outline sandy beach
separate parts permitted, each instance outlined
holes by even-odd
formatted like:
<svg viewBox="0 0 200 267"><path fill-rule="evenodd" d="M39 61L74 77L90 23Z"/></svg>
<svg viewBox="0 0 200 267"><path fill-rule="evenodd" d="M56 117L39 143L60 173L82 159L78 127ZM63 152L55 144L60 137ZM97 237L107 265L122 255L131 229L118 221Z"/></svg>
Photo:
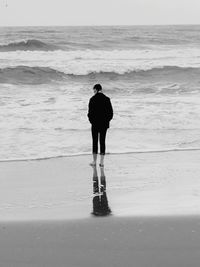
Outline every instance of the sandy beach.
<svg viewBox="0 0 200 267"><path fill-rule="evenodd" d="M41 266L55 267L68 266L110 266L163 267L167 266L195 267L199 266L200 258L200 184L199 180L200 172L199 162L200 158L200 151L177 151L173 152L121 154L123 155L107 155L103 174L97 166L98 184L96 175L88 164L91 160L91 156L78 156L44 160L1 162L0 175L1 184L0 205L0 266L6 267ZM102 211L109 216L100 216Z"/></svg>
<svg viewBox="0 0 200 267"><path fill-rule="evenodd" d="M22 267L29 266L48 266L52 267L57 266L124 266L132 266L145 267L150 266L161 267L167 267L171 266L184 267L190 266L195 267L199 266L200 258L199 252L200 244L199 228L200 226L199 218L176 218L172 217L163 219L159 218L125 218L121 219L112 217L114 218L89 219L59 222L16 223L1 224L0 229L1 240L0 243L0 258L1 266L18 266Z"/></svg>

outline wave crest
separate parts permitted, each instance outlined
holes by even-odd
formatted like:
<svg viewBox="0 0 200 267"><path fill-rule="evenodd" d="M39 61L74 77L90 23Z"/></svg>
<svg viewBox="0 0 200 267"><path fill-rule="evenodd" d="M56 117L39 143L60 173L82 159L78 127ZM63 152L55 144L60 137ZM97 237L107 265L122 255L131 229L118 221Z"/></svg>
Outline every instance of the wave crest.
<svg viewBox="0 0 200 267"><path fill-rule="evenodd" d="M55 81L60 81L64 79L65 75L65 74L56 70L52 69L48 67L34 67L22 66L18 66L16 67L0 69L0 83L19 84L40 84L49 83Z"/></svg>
<svg viewBox="0 0 200 267"><path fill-rule="evenodd" d="M98 78L102 78L117 79L117 78L121 79L126 78L124 79L131 78L135 78L152 77L158 75L168 75L172 76L181 75L186 75L186 74L190 75L191 73L200 75L200 68L196 67L196 68L192 67L188 67L170 66L159 66L157 67L147 68L141 69L143 68L138 69L134 68L132 69L128 68L124 68L124 70L120 69L119 71L89 71L84 74L80 73L71 73L67 75L72 78L78 78L76 77L82 78L86 77L93 78L97 76Z"/></svg>
<svg viewBox="0 0 200 267"><path fill-rule="evenodd" d="M86 81L95 79L105 81L119 81L117 80L131 81L156 78L157 79L163 78L167 80L168 78L172 79L174 76L177 80L178 76L181 80L186 79L191 79L191 76L195 77L199 77L200 73L200 68L185 67L169 66L158 67L149 69L124 70L124 72L120 71L86 71L85 74L79 73L80 72L71 73L66 70L62 71L64 72L48 67L41 67L37 66L33 67L29 66L18 66L14 67L9 67L0 69L0 83L17 84L45 84L57 81L65 81L70 79L74 81Z"/></svg>
<svg viewBox="0 0 200 267"><path fill-rule="evenodd" d="M49 51L56 50L57 48L56 46L42 42L42 41L34 39L29 39L29 40L17 42L13 42L5 45L0 45L0 52L19 51L17 50L28 51L36 51L34 50L43 51Z"/></svg>

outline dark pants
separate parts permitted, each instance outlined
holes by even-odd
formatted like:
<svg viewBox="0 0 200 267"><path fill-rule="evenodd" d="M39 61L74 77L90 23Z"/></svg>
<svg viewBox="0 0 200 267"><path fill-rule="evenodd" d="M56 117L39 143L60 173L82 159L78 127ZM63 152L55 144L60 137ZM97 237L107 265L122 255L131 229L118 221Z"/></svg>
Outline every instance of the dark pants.
<svg viewBox="0 0 200 267"><path fill-rule="evenodd" d="M105 155L105 143L107 128L99 128L94 126L93 125L91 129L92 133L93 147L93 154L98 154L98 139L100 143L100 153L101 155Z"/></svg>

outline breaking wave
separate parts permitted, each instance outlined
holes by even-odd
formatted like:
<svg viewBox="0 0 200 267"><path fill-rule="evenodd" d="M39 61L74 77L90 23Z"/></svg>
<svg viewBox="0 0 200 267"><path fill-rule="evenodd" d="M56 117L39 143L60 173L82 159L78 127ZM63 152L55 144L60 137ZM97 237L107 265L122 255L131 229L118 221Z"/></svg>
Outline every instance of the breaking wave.
<svg viewBox="0 0 200 267"><path fill-rule="evenodd" d="M169 73L170 77L172 74L176 76L178 74L187 74L185 73L191 74L191 73L200 75L200 68L189 67L169 66L162 66L158 67L155 67L147 69L139 69L134 68L133 70L129 68L128 69L124 68L124 70L120 69L119 71L90 71L85 74L81 74L75 73L71 74L65 73L72 77L87 77L85 76L91 77L95 76L109 78L115 78L119 77L120 79L122 78L139 77L158 75L162 75L163 74L168 75Z"/></svg>
<svg viewBox="0 0 200 267"><path fill-rule="evenodd" d="M34 67L22 66L18 66L16 67L0 69L0 83L15 84L42 84L49 83L55 81L60 81L64 79L65 74L56 70L52 69L48 67Z"/></svg>
<svg viewBox="0 0 200 267"><path fill-rule="evenodd" d="M8 44L0 45L0 52L19 51L17 50L26 51L50 51L58 49L58 47L54 45L45 43L39 40L34 39L30 39L28 40L17 42L13 42Z"/></svg>
<svg viewBox="0 0 200 267"><path fill-rule="evenodd" d="M89 71L84 74L79 73L78 71L75 73L68 72L67 70L62 71L58 70L48 67L42 67L34 66L36 67L24 66L18 66L5 68L0 69L0 83L15 84L39 84L50 83L54 81L65 81L69 79L74 81L85 80L90 80L95 79L104 81L109 80L132 80L148 78L157 77L155 78L163 77L166 79L174 77L179 77L184 79L194 77L194 76L199 77L200 73L200 68L185 67L169 66L158 67L150 69L145 70L141 69L131 70L130 69L118 72L110 71Z"/></svg>

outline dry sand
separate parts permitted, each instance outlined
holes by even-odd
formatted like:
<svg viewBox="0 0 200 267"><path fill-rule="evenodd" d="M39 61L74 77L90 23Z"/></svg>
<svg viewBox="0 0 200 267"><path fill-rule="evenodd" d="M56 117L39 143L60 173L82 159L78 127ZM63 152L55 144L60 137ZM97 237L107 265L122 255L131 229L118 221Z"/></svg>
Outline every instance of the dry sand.
<svg viewBox="0 0 200 267"><path fill-rule="evenodd" d="M105 168L106 184L107 190L94 195L92 190L97 189L96 179L93 175L93 170L88 164L90 157L84 156L25 162L0 162L0 168L0 267L23 267L27 266L56 267L66 266L73 267L117 266L154 267L199 267L200 261L200 162L200 151L177 152L152 153L121 155L107 155ZM111 215L103 217L91 215L93 211L103 211L111 209ZM100 181L105 187L105 179L101 177ZM102 174L98 168L98 175Z"/></svg>

